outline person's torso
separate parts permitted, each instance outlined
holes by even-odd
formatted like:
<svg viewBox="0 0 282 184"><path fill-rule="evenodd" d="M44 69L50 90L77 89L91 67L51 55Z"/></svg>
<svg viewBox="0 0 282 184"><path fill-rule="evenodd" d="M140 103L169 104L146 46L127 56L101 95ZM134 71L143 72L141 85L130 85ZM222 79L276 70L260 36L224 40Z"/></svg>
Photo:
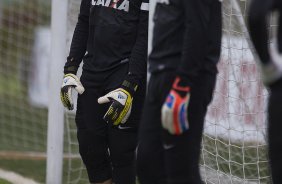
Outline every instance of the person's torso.
<svg viewBox="0 0 282 184"><path fill-rule="evenodd" d="M184 12L190 9L184 6L188 6L184 2L189 0L156 0L157 2L153 18L154 24L153 38L152 45L152 50L149 56L149 71L152 73L167 70L176 70L182 60L183 52L183 48L184 40L189 41L189 39L185 38L185 34L188 28L187 24L189 24L189 19L194 19L190 16L188 20ZM209 56L207 57L212 57L209 63L206 62L204 68L209 68L211 64L212 70L216 72L216 64L218 60L219 55L217 51L220 50L220 46L216 51L213 51L214 43L220 42L220 38L211 38L213 33L219 29L219 36L222 29L212 25L211 21L221 21L219 16L218 20L211 18L208 23L209 27L209 33L207 33L208 37L207 44L209 43ZM219 0L200 0L202 1L201 5L205 8L202 9L210 9L206 12L201 12L207 17L214 16L214 15L218 16L218 12L214 12L216 6L220 5ZM211 16L208 12L216 13ZM193 31L193 27L190 26L192 29L187 31ZM218 47L217 45L214 47Z"/></svg>
<svg viewBox="0 0 282 184"><path fill-rule="evenodd" d="M92 70L99 71L107 70L116 66L122 63L129 61L131 53L135 43L137 35L140 10L142 2L141 0L91 0L91 6L89 20L89 32L87 48L87 53L84 59L84 68L88 70Z"/></svg>
<svg viewBox="0 0 282 184"><path fill-rule="evenodd" d="M182 51L183 39L185 29L184 18L184 10L182 6L181 0L158 0L155 8L155 12L153 18L154 26L152 46L152 52L150 53L149 60L150 67L149 69L151 72L159 70L162 70L166 68L175 68L176 62L180 61Z"/></svg>

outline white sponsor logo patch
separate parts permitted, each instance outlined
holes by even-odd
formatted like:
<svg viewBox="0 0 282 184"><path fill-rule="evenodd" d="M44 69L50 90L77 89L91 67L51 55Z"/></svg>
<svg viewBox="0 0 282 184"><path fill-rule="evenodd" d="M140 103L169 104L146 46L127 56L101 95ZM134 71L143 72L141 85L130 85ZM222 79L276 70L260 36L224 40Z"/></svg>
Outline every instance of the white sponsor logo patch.
<svg viewBox="0 0 282 184"><path fill-rule="evenodd" d="M118 129L122 130L126 129L130 129L132 127L124 127L120 125L119 124Z"/></svg>
<svg viewBox="0 0 282 184"><path fill-rule="evenodd" d="M92 5L95 6L102 6L111 8L124 11L128 12L129 10L129 0L92 0Z"/></svg>
<svg viewBox="0 0 282 184"><path fill-rule="evenodd" d="M166 5L170 4L170 1L169 0L158 0L155 2L163 4L168 4Z"/></svg>
<svg viewBox="0 0 282 184"><path fill-rule="evenodd" d="M171 144L164 144L163 146L165 150L167 150L171 149L175 147L175 145Z"/></svg>
<svg viewBox="0 0 282 184"><path fill-rule="evenodd" d="M144 3L144 1L141 5L140 9L144 11L149 11L149 3Z"/></svg>

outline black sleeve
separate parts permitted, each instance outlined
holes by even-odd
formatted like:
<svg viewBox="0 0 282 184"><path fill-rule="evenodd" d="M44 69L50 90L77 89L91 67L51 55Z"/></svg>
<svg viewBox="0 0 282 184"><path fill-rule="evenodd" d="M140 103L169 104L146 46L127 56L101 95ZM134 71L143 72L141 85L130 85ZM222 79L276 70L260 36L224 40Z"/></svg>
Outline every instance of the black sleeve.
<svg viewBox="0 0 282 184"><path fill-rule="evenodd" d="M76 73L81 62L86 52L88 36L89 28L89 15L91 3L91 0L82 0L81 2L80 11L77 24L74 33L72 40L69 56L67 57L67 61L64 68L64 73L71 73L76 74Z"/></svg>
<svg viewBox="0 0 282 184"><path fill-rule="evenodd" d="M249 26L250 36L257 51L258 55L260 59L263 64L268 64L270 61L270 56L268 48L268 32L267 28L268 26L268 22L267 18L271 10L272 0L253 0L250 5L248 20Z"/></svg>
<svg viewBox="0 0 282 184"><path fill-rule="evenodd" d="M137 37L135 44L133 48L130 60L128 80L131 82L138 84L143 77L146 76L147 70L147 57L148 37L148 24L149 4L149 0L143 0L140 9L141 9L139 17L139 21Z"/></svg>
<svg viewBox="0 0 282 184"><path fill-rule="evenodd" d="M208 3L214 0L183 0L184 16L185 31L184 36L184 40L182 49L182 53L181 62L177 70L178 74L188 79L199 75L199 72L202 67L205 60L204 59L208 49L208 32L210 16L210 7L209 9L210 3Z"/></svg>

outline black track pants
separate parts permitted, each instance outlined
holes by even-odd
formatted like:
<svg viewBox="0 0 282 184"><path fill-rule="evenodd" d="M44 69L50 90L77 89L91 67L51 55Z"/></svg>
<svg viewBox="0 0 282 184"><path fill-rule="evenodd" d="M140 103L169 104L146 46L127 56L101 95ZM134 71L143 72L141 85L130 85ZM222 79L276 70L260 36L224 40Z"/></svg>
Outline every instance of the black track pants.
<svg viewBox="0 0 282 184"><path fill-rule="evenodd" d="M85 88L85 92L78 97L78 104L76 117L77 131L77 136L79 144L79 151L88 173L89 179L91 183L99 183L112 178L115 184L135 184L136 176L135 161L135 157L137 142L137 128L140 120L143 103L145 96L145 84L146 78L144 77L143 83L139 85L138 89L134 96L131 116L125 124L120 126L112 126L111 124L107 124L103 119L103 117L111 103L101 105L97 103L97 99L102 96L115 89L119 88L121 84L128 72L128 64L125 64L110 71L98 73L91 73L84 70L81 78L81 82Z"/></svg>
<svg viewBox="0 0 282 184"><path fill-rule="evenodd" d="M139 145L137 155L137 173L141 184L200 184L201 180L198 166L199 160L201 140L205 116L207 111L207 107L211 100L216 80L216 74L210 74L204 73L198 78L193 80L194 87L191 90L191 97L188 109L189 130L180 136L175 136L171 135L161 127L161 107L165 99L168 94L175 77L174 72L161 72L163 73L153 74L151 77L148 88L148 92L139 131Z"/></svg>
<svg viewBox="0 0 282 184"><path fill-rule="evenodd" d="M269 151L269 155L271 170L272 174L273 184L281 184L282 182L282 159L281 155L282 151L282 138L281 134L282 126L282 79L280 79L280 80L270 87L270 94L268 108L268 131Z"/></svg>

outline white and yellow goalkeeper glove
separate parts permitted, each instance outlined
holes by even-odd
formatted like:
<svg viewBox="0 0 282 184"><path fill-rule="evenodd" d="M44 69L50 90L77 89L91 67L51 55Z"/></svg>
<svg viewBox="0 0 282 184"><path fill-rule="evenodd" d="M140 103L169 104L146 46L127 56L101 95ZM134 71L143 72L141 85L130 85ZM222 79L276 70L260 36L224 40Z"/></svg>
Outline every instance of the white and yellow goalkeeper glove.
<svg viewBox="0 0 282 184"><path fill-rule="evenodd" d="M127 81L124 81L122 87L112 91L107 94L106 95L99 98L98 101L99 104L103 104L107 103L112 102L112 103L108 110L105 114L103 119L108 123L115 125L123 124L127 121L129 117L131 112L133 99L132 94L134 92L137 90L137 85L132 86L132 91L129 87L132 85Z"/></svg>
<svg viewBox="0 0 282 184"><path fill-rule="evenodd" d="M85 90L81 83L79 79L76 75L72 74L67 74L64 76L63 83L61 89L60 95L62 103L68 110L73 110L74 108L72 96L72 91L73 87L79 94L82 94Z"/></svg>

